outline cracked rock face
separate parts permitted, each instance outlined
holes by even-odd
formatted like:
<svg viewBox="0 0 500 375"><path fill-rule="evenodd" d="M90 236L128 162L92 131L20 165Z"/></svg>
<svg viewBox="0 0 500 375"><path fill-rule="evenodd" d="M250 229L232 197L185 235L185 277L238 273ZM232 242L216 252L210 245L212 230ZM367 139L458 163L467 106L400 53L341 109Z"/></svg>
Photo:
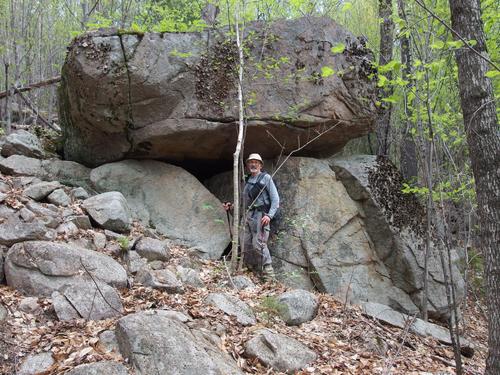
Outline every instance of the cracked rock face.
<svg viewBox="0 0 500 375"><path fill-rule="evenodd" d="M371 155L358 155L355 156L331 159L331 164L338 177L344 184L349 194L358 204L365 215L364 222L366 231L370 237L377 255L384 263L394 284L409 295L414 303L421 308L424 275L425 231L425 210L415 197L401 192L403 180L395 167L385 159L379 159ZM439 241L433 240L431 244L428 262L429 272L428 314L435 319L446 319L448 312L444 277L439 252L443 253L447 262L445 249L440 249ZM464 281L456 265L452 263L452 270L457 303L464 297Z"/></svg>
<svg viewBox="0 0 500 375"><path fill-rule="evenodd" d="M207 33L120 34L115 29L87 34L76 39L70 47L63 70L60 92L61 120L63 128L65 158L93 166L126 158L164 159L169 161L200 160L231 160L235 148L238 111L236 80L237 52L234 44L225 35L224 30L211 30L210 39ZM248 53L245 60L244 89L248 98L246 109L248 120L245 147L267 158L290 152L313 138L320 132L329 131L300 151L301 156L330 155L341 149L346 142L372 131L376 111L374 106L375 82L369 79L371 52L364 47L364 43L327 18L302 18L266 24L255 22L245 28ZM343 53L333 53L330 49L340 43L347 47ZM325 66L334 70L335 74L323 74Z"/></svg>

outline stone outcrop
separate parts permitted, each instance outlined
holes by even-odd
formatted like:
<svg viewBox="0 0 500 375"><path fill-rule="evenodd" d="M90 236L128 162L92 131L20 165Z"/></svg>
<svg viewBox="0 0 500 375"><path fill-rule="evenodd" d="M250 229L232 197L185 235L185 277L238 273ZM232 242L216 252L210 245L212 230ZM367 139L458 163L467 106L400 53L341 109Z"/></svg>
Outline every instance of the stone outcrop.
<svg viewBox="0 0 500 375"><path fill-rule="evenodd" d="M60 93L60 119L63 130L65 158L91 166L128 158L204 161L232 160L236 139L235 121L238 117L236 77L237 55L235 43L228 40L223 30L198 33L125 34L113 29L85 34L71 44L63 69ZM372 55L361 39L357 39L328 18L302 18L294 20L283 20L270 23L254 22L245 26L247 54L244 86L250 100L246 106L248 122L245 147L268 157L290 152L328 129L324 135L300 150L299 154L311 156L330 155L340 150L347 141L365 134L373 129L375 114L375 80L370 79ZM343 52L331 51L340 44L346 46ZM330 74L328 68L336 73Z"/></svg>
<svg viewBox="0 0 500 375"><path fill-rule="evenodd" d="M218 259L230 242L226 216L220 201L212 194L192 175L178 167L161 162L149 160L145 161L128 160L120 162L106 164L92 170L91 175L91 180L94 187L98 192L111 191L120 191L125 197L136 217L145 224L155 227L158 231L171 239L197 249L201 256L213 259Z"/></svg>
<svg viewBox="0 0 500 375"><path fill-rule="evenodd" d="M126 316L117 321L116 335L121 353L132 364L138 375L161 374L177 374L181 375L202 374L219 374L238 375L242 374L235 362L212 343L196 334L195 330L190 330L185 324L174 318L167 311L158 310L154 311L146 311Z"/></svg>
<svg viewBox="0 0 500 375"><path fill-rule="evenodd" d="M365 228L362 217L354 201L350 198L341 182L337 180L327 161L301 157L291 157L274 176L280 195L283 217L270 241L270 247L278 279L296 288L303 289L315 289L338 296L340 299L355 302L374 301L391 306L398 310L415 313L418 309L408 295L391 282L388 271L376 252ZM211 186L223 186L230 183L231 175L223 174L220 181L211 180ZM272 162L265 162L270 169Z"/></svg>
<svg viewBox="0 0 500 375"><path fill-rule="evenodd" d="M331 164L353 200L355 200L363 213L366 230L380 259L384 262L393 283L408 294L417 306L421 306L424 278L425 236L425 210L415 197L401 192L403 181L398 171L388 160L369 155L358 155L350 157L332 159ZM428 310L429 316L439 320L448 315L448 309L444 276L441 263L440 251L447 260L446 251L439 246L437 241L432 241L428 261L429 273ZM452 263L452 270L457 302L460 302L464 294L464 281L456 265Z"/></svg>

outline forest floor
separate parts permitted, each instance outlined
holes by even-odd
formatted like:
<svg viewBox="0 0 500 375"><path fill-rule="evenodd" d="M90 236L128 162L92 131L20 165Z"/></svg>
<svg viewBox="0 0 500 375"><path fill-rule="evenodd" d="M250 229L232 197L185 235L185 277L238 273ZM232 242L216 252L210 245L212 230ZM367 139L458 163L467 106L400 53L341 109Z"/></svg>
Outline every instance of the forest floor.
<svg viewBox="0 0 500 375"><path fill-rule="evenodd" d="M312 321L297 327L289 327L279 318L271 303L272 297L285 291L286 287L278 283L261 283L251 274L257 288L240 291L230 288L229 278L223 263L218 261L200 261L202 268L200 276L206 284L205 288L187 288L186 293L172 295L138 285L120 291L126 314L148 309L172 309L183 312L195 319L203 319L212 327L223 325L226 333L222 335L222 350L227 352L235 359L242 370L250 374L278 374L255 360L243 357L244 344L254 331L263 327L269 327L278 332L297 339L318 353L318 359L300 373L305 374L455 374L453 349L430 338L420 337L401 329L382 324L377 321L363 315L359 307L346 305L332 296L318 293L320 304L318 316ZM114 328L119 318L96 321L79 320L62 322L57 320L50 298L39 298L40 311L36 314L23 313L18 307L23 297L20 293L5 285L0 285L0 302L9 310L9 318L0 324L0 373L5 374L15 374L26 355L47 351L52 351L55 364L45 374L60 374L80 364L104 360L115 360L128 365L118 353L108 351L99 343L98 333ZM477 347L473 358L462 357L465 374L483 374L487 349L487 328L484 312L485 308L481 302L470 300L463 315L463 335L472 340ZM235 320L203 302L208 293L221 290L234 294L251 306L258 318L258 325L249 327L240 326ZM183 249L175 248L173 262L187 256Z"/></svg>

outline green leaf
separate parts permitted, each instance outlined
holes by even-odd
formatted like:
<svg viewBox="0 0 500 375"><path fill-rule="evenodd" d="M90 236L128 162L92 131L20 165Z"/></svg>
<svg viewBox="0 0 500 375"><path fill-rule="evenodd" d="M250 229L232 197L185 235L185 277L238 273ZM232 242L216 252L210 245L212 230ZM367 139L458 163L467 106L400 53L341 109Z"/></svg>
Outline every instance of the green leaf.
<svg viewBox="0 0 500 375"><path fill-rule="evenodd" d="M331 48L331 52L334 53L343 53L345 49L345 45L342 43L338 43L338 44Z"/></svg>
<svg viewBox="0 0 500 375"><path fill-rule="evenodd" d="M496 70L491 70L489 71L484 75L489 78L493 78L499 76L500 76L500 71Z"/></svg>
<svg viewBox="0 0 500 375"><path fill-rule="evenodd" d="M462 47L463 46L463 42L459 40L457 41L449 41L445 43L451 48L453 48L457 49Z"/></svg>
<svg viewBox="0 0 500 375"><path fill-rule="evenodd" d="M395 94L392 95L388 97L382 99L383 102L386 102L394 104L398 102L399 98L399 96Z"/></svg>
<svg viewBox="0 0 500 375"><path fill-rule="evenodd" d="M443 49L445 45L446 44L442 41L438 40L432 44L431 45L430 47L433 49Z"/></svg>
<svg viewBox="0 0 500 375"><path fill-rule="evenodd" d="M341 12L345 12L351 9L352 7L352 3L348 2L346 2L341 9Z"/></svg>
<svg viewBox="0 0 500 375"><path fill-rule="evenodd" d="M328 77L334 74L336 72L333 69L327 66L325 66L321 68L321 76L324 78Z"/></svg>

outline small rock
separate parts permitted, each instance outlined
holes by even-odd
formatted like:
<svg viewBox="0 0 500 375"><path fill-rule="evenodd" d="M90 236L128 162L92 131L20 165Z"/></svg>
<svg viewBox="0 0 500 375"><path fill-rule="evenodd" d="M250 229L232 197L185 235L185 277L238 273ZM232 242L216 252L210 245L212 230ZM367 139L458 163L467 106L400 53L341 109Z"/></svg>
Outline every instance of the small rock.
<svg viewBox="0 0 500 375"><path fill-rule="evenodd" d="M206 298L205 302L214 306L218 308L228 315L235 316L238 322L243 325L252 325L256 324L256 320L255 316L253 312L247 304L236 297L228 294L218 293L210 293Z"/></svg>
<svg viewBox="0 0 500 375"><path fill-rule="evenodd" d="M118 344L116 338L115 332L111 330L107 330L102 332L101 332L98 337L99 337L99 345L103 347L105 351L110 352L114 351L118 353L119 351Z"/></svg>
<svg viewBox="0 0 500 375"><path fill-rule="evenodd" d="M72 203L70 198L63 189L57 189L52 192L52 193L48 195L47 200L51 203L57 206L61 206L65 207Z"/></svg>
<svg viewBox="0 0 500 375"><path fill-rule="evenodd" d="M0 204L0 218L8 218L12 216L15 212L16 211L6 205Z"/></svg>
<svg viewBox="0 0 500 375"><path fill-rule="evenodd" d="M232 280L234 285L238 290L251 289L255 288L255 285L251 279L245 276L239 275L232 278Z"/></svg>
<svg viewBox="0 0 500 375"><path fill-rule="evenodd" d="M1 304L0 305L0 322L1 322L7 319L8 315L8 312L6 308Z"/></svg>
<svg viewBox="0 0 500 375"><path fill-rule="evenodd" d="M0 181L0 192L2 193L6 193L11 190L10 186L2 181Z"/></svg>
<svg viewBox="0 0 500 375"><path fill-rule="evenodd" d="M316 353L303 344L296 340L281 334L279 334L267 329L256 331L257 335L248 341L245 345L245 356L252 358L257 358L267 366L269 366L276 370L286 372L293 372L298 371L304 368L312 362L316 360Z"/></svg>
<svg viewBox="0 0 500 375"><path fill-rule="evenodd" d="M7 194L3 193L0 192L0 203L4 202L7 197Z"/></svg>
<svg viewBox="0 0 500 375"><path fill-rule="evenodd" d="M38 303L38 298L36 297L27 297L22 299L19 305L19 309L25 313L34 314L39 311L40 311L41 307Z"/></svg>
<svg viewBox="0 0 500 375"><path fill-rule="evenodd" d="M90 216L103 228L122 233L129 231L131 223L131 212L128 204L124 196L119 192L107 192L89 198L83 201L83 206Z"/></svg>
<svg viewBox="0 0 500 375"><path fill-rule="evenodd" d="M29 197L37 201L40 201L44 199L55 190L61 187L61 184L57 181L53 181L49 182L42 182L35 184L31 185L25 189L24 194Z"/></svg>
<svg viewBox="0 0 500 375"><path fill-rule="evenodd" d="M42 204L35 202L32 201L27 203L26 207L33 212L38 215L42 216L46 216L57 217L59 211L57 207L51 204Z"/></svg>
<svg viewBox="0 0 500 375"><path fill-rule="evenodd" d="M58 227L61 224L59 218L51 216L44 216L37 218L37 221L44 225L48 228L54 229Z"/></svg>
<svg viewBox="0 0 500 375"><path fill-rule="evenodd" d="M121 256L122 254L122 249L120 245L118 243L114 242L109 242L106 244L105 251L109 253L116 256Z"/></svg>
<svg viewBox="0 0 500 375"><path fill-rule="evenodd" d="M147 237L143 237L136 243L135 247L135 251L141 256L151 261L158 260L162 261L166 261L170 259L170 252L168 247L166 243L162 241L155 239Z"/></svg>
<svg viewBox="0 0 500 375"><path fill-rule="evenodd" d="M287 325L296 325L313 320L317 314L319 306L318 298L314 294L304 290L298 289L281 294L278 298L278 302L284 307L280 311L280 315Z"/></svg>
<svg viewBox="0 0 500 375"><path fill-rule="evenodd" d="M17 374L22 375L32 375L44 372L49 369L48 368L54 364L54 360L51 352L45 352L40 354L32 355L28 356L24 361L21 366Z"/></svg>
<svg viewBox="0 0 500 375"><path fill-rule="evenodd" d="M111 231L112 230L105 229L104 232L105 235L107 240L118 240L118 239L123 237L123 235L122 234Z"/></svg>
<svg viewBox="0 0 500 375"><path fill-rule="evenodd" d="M78 187L73 189L72 189L70 193L70 197L74 200L84 200L90 197L87 191L82 187Z"/></svg>
<svg viewBox="0 0 500 375"><path fill-rule="evenodd" d="M72 216L68 216L66 220L75 224L77 228L82 229L92 229L92 226L89 218L85 215L76 215Z"/></svg>
<svg viewBox="0 0 500 375"><path fill-rule="evenodd" d="M66 222L68 223L63 223L58 226L56 230L57 234L73 235L77 233L78 233L78 227L72 222Z"/></svg>
<svg viewBox="0 0 500 375"><path fill-rule="evenodd" d="M135 251L129 251L128 256L128 271L133 274L137 273L138 271L147 265L147 260L143 258Z"/></svg>
<svg viewBox="0 0 500 375"><path fill-rule="evenodd" d="M35 219L36 215L31 211L25 207L24 207L19 211L19 215L24 222L31 222Z"/></svg>
<svg viewBox="0 0 500 375"><path fill-rule="evenodd" d="M200 279L199 274L197 271L190 268L185 268L181 266L177 266L176 271L177 275L184 284L199 288L204 287L205 283Z"/></svg>
<svg viewBox="0 0 500 375"><path fill-rule="evenodd" d="M144 268L139 271L137 275L136 280L145 286L148 286L157 289L165 290L169 294L183 293L184 291L182 283L180 282L172 272L166 269L160 270L152 270Z"/></svg>
<svg viewBox="0 0 500 375"><path fill-rule="evenodd" d="M106 241L107 243L106 237L103 233L99 232L93 232L93 242L97 249L104 249L106 246Z"/></svg>

